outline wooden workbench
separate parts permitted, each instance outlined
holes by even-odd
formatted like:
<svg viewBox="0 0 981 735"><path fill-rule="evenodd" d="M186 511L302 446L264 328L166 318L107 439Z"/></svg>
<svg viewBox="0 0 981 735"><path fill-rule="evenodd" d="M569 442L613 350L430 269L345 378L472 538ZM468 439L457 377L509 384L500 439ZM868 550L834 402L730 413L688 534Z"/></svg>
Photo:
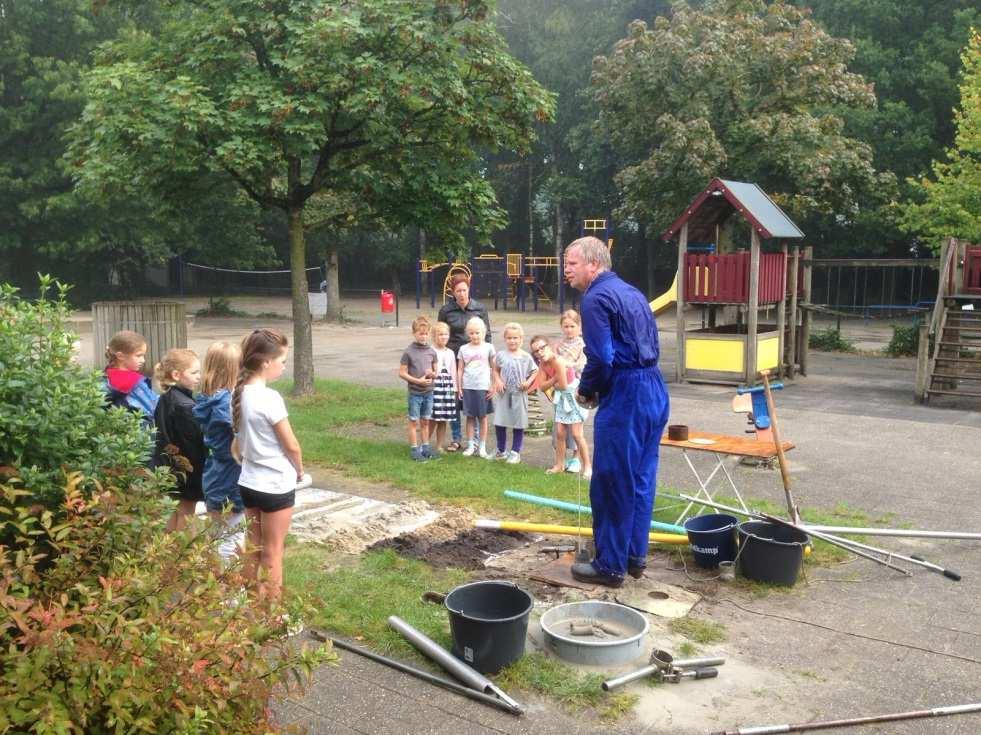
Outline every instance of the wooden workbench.
<svg viewBox="0 0 981 735"><path fill-rule="evenodd" d="M666 431L660 442L661 446L669 446L698 451L710 451L715 453L760 458L772 458L777 454L775 445L771 442L760 441L746 436L737 436L689 430L689 440L683 441L675 441L668 438ZM782 441L782 447L785 453L796 446L788 441ZM698 443L693 443L691 439L699 439L712 440L712 444Z"/></svg>

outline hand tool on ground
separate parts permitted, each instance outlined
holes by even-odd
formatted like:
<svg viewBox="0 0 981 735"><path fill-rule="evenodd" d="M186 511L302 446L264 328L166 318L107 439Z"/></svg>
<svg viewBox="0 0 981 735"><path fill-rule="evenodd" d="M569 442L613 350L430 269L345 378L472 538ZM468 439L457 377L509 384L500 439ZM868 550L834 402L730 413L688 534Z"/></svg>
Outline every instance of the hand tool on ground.
<svg viewBox="0 0 981 735"><path fill-rule="evenodd" d="M907 556L884 549L822 532L805 523L796 525L774 516L762 513L748 512L722 504L700 501L704 504L717 509L739 514L760 520L765 520L791 526L816 538L820 539L868 559L911 576L909 571L889 563L889 559L896 559L918 565L941 574L954 581L961 581L961 574L932 563L916 555ZM866 551L881 555L884 559L873 556L864 552ZM686 498L690 496L681 496Z"/></svg>
<svg viewBox="0 0 981 735"><path fill-rule="evenodd" d="M800 523L800 514L791 492L789 473L786 460L782 446L778 427L775 406L769 381L769 371L764 369L761 373L771 425L774 444L776 449L790 518L794 523Z"/></svg>
<svg viewBox="0 0 981 735"><path fill-rule="evenodd" d="M309 633L316 639L322 642L331 642L335 647L355 654L444 688L477 701L496 707L514 715L522 714L521 708L516 708L495 696L474 690L452 681L387 657L375 653L312 629Z"/></svg>
<svg viewBox="0 0 981 735"><path fill-rule="evenodd" d="M479 692L494 694L518 713L524 712L522 706L511 698L495 684L471 667L456 658L446 650L419 631L397 616L390 616L388 620L389 626L408 640L415 648L442 667L449 673L469 687Z"/></svg>
<svg viewBox="0 0 981 735"><path fill-rule="evenodd" d="M660 680L676 683L682 678L711 678L717 675L718 671L711 667L722 666L726 659L718 657L695 658L675 660L668 652L660 650L654 650L651 655L649 665L630 673L604 681L601 686L604 691L608 691L628 683L651 676ZM713 670L715 674L704 674L700 676L695 676L695 671L708 669ZM691 675L682 677L681 674L686 674L688 669L692 669Z"/></svg>
<svg viewBox="0 0 981 735"><path fill-rule="evenodd" d="M848 727L887 722L981 712L981 702L970 704L950 706L882 715L833 720L781 725L745 727L730 730L716 731L711 735L775 735L779 734Z"/></svg>
<svg viewBox="0 0 981 735"><path fill-rule="evenodd" d="M718 669L714 668L699 668L701 669L667 672L659 671L655 672L652 678L657 682L678 683L684 678L703 679L714 678L718 676Z"/></svg>
<svg viewBox="0 0 981 735"><path fill-rule="evenodd" d="M539 553L548 553L553 554L557 560L562 554L570 553L576 551L576 547L573 545L559 545L557 546L546 546L539 549Z"/></svg>

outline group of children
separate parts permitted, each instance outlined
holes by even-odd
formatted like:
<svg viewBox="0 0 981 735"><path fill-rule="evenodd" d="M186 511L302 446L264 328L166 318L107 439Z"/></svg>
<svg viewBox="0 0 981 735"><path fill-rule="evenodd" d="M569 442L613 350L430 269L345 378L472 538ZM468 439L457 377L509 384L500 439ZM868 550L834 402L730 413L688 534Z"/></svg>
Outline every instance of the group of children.
<svg viewBox="0 0 981 735"><path fill-rule="evenodd" d="M585 479L591 478L591 461L583 429L588 413L575 401L575 392L586 361L579 314L570 309L560 316L563 339L554 347L544 335L534 335L529 344L530 353L523 350L524 328L512 321L503 327L504 349L499 351L486 340L486 325L480 317L471 318L466 325L467 340L455 355L447 346L451 332L447 324L419 316L412 323L413 341L401 355L399 375L408 385L408 430L412 460L423 461L436 459L443 450L447 426L461 414L466 418L464 455L519 464L528 420L529 393L541 389L554 405L555 462L546 472L582 472ZM491 454L487 445L489 415L493 413L497 451ZM507 449L507 429L512 433L511 450ZM567 447L574 453L567 459Z"/></svg>
<svg viewBox="0 0 981 735"><path fill-rule="evenodd" d="M150 466L172 468L177 479L174 495L179 505L166 526L171 531L180 529L199 501L203 501L210 517L228 527L221 535L219 551L225 560L240 552L244 535L240 527L247 521L248 542L243 559L243 572L247 580L258 585L259 598L277 599L281 591L283 554L295 499L295 488L303 473L302 452L290 425L283 397L267 385L282 376L288 351L288 340L275 330L256 329L239 346L221 341L209 346L202 368L196 353L187 349L170 349L153 370L157 391L142 373L147 349L146 340L136 332L122 331L113 336L107 348L106 386L108 402L139 413L147 426L155 429L156 440ZM264 579L259 583L259 568L264 569Z"/></svg>

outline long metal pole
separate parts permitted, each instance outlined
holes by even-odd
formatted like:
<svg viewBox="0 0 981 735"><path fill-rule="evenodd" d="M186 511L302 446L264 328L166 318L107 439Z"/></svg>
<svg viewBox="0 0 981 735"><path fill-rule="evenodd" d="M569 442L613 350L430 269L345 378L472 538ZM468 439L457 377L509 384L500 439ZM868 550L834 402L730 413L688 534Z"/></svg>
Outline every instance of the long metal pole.
<svg viewBox="0 0 981 735"><path fill-rule="evenodd" d="M952 570L946 569L916 556L906 556L884 549L864 544L848 539L842 538L816 530L823 527L801 524L794 527L817 538L828 542L889 567L908 573L907 571L881 560L862 553L857 549L867 549L888 558L895 558L925 567L955 581L960 581L961 575ZM765 514L744 511L733 507L702 500L701 504L710 507L759 519L770 520L787 525L793 525L784 520ZM695 500L692 496L682 494L681 498ZM855 533L859 529L847 529Z"/></svg>
<svg viewBox="0 0 981 735"><path fill-rule="evenodd" d="M874 716L804 723L767 726L744 727L731 730L717 731L711 735L774 735L782 733L804 732L816 730L840 728L879 723L981 712L981 702L971 704L951 706Z"/></svg>
<svg viewBox="0 0 981 735"><path fill-rule="evenodd" d="M397 616L390 616L388 620L389 626L401 634L415 647L422 653L435 662L460 681L478 691L495 694L512 707L520 712L523 708L486 677L453 656L438 644Z"/></svg>
<svg viewBox="0 0 981 735"><path fill-rule="evenodd" d="M956 539L981 540L981 533L953 531L936 531L903 529L845 527L814 524L807 524L809 528L826 533L841 534L847 535L851 534L859 535L945 539Z"/></svg>
<svg viewBox="0 0 981 735"><path fill-rule="evenodd" d="M472 699L501 709L513 715L521 715L522 711L513 707L506 702L498 698L479 691L474 690L452 681L435 675L407 664L380 655L338 639L328 636L316 631L310 631L314 637L324 642L329 641L337 648L354 653L391 668L411 675L423 680Z"/></svg>
<svg viewBox="0 0 981 735"><path fill-rule="evenodd" d="M810 531L807 527L792 523L774 516L752 512L746 513L731 507L719 504L702 501L706 505L730 512L742 513L750 517L790 527L831 544L847 550L856 555L892 569L908 576L912 576L910 571L864 551L855 548L840 540L822 533Z"/></svg>

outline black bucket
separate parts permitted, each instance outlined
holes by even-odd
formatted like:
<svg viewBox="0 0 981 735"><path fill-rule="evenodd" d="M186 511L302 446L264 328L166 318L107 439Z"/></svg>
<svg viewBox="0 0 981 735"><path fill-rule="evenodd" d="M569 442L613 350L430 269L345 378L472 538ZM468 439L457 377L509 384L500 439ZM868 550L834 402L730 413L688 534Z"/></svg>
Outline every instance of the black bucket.
<svg viewBox="0 0 981 735"><path fill-rule="evenodd" d="M740 544L738 563L740 573L746 578L776 585L793 586L796 582L802 563L804 554L804 547L809 541L807 534L794 528L765 521L746 521L737 526Z"/></svg>
<svg viewBox="0 0 981 735"><path fill-rule="evenodd" d="M695 562L701 568L715 569L721 561L734 561L736 553L736 548L734 531L738 520L733 516L725 514L707 514L687 519L684 524Z"/></svg>
<svg viewBox="0 0 981 735"><path fill-rule="evenodd" d="M493 674L520 658L524 653L529 615L533 605L533 597L510 582L492 581L480 581L456 587L446 597L444 603L449 613L454 655L481 673Z"/></svg>

